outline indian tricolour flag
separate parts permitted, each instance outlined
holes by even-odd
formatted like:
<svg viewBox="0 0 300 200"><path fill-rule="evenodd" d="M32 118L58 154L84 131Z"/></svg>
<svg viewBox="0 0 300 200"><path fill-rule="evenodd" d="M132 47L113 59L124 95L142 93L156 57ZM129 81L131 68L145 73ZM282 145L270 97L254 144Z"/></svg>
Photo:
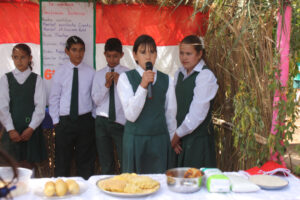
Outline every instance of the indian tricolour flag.
<svg viewBox="0 0 300 200"><path fill-rule="evenodd" d="M192 34L203 36L207 29L209 14L199 12L194 15L194 9L188 6L170 7L161 7L152 5L136 4L127 5L123 4L115 5L104 5L97 2L95 10L95 61L95 67L97 70L105 67L106 63L104 55L104 45L106 40L111 37L116 37L120 39L124 47L124 56L121 61L121 64L133 69L135 65L132 54L132 47L135 40L140 34L148 34L154 38L158 47L158 58L156 62L155 67L168 74L173 75L180 65L178 55L178 43L186 36ZM31 47L33 56L33 71L43 76L44 79L47 74L41 65L40 40L40 9L39 4L34 3L24 0L5 1L1 0L0 5L0 75L1 76L15 68L11 59L12 47L17 43L26 43Z"/></svg>

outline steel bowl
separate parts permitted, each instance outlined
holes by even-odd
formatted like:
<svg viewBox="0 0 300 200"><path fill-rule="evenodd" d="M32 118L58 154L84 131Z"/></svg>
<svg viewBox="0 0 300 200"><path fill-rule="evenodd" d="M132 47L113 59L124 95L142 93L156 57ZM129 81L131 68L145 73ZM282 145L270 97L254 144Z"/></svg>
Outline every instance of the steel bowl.
<svg viewBox="0 0 300 200"><path fill-rule="evenodd" d="M202 177L192 178L184 178L184 173L189 169L191 168L187 167L183 167L181 168L176 168L170 169L166 171L167 183L169 189L174 192L183 193L190 193L194 192L199 191L201 187Z"/></svg>

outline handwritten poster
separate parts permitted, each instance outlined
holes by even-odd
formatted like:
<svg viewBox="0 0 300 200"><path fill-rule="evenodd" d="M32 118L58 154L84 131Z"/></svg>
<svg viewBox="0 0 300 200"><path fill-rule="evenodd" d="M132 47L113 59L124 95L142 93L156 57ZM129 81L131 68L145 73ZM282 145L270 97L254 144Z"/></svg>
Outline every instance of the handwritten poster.
<svg viewBox="0 0 300 200"><path fill-rule="evenodd" d="M66 40L71 36L75 35L80 37L85 42L85 55L83 61L84 62L92 67L94 67L95 36L94 17L95 12L93 3L86 1L50 1L42 0L40 3L40 13L41 17L40 21L41 31L41 74L45 82L47 90L47 97L49 94L51 86L51 81L56 69L69 60L68 56L65 53Z"/></svg>

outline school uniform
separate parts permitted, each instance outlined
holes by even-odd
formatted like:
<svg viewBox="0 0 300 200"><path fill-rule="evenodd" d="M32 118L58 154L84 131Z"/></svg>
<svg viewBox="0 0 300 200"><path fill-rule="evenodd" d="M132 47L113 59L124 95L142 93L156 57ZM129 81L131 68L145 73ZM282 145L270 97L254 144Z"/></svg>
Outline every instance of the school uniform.
<svg viewBox="0 0 300 200"><path fill-rule="evenodd" d="M213 128L212 121L212 102L217 92L218 88L217 80L213 73L208 68L202 59L188 76L186 70L182 67L175 73L175 82L177 105L177 115L176 117L178 125L176 132L179 137L181 137L181 143L183 151L178 156L178 167L193 167L197 168L204 167L216 167L216 160Z"/></svg>
<svg viewBox="0 0 300 200"><path fill-rule="evenodd" d="M1 146L13 157L18 161L23 161L25 160L31 163L43 161L47 159L47 154L44 136L40 125L45 116L46 97L45 88L41 77L31 71L30 68L22 72L16 69L4 75L0 80L0 118L1 122L5 128L5 131L1 140ZM24 130L30 126L34 131L31 137L28 141L14 142L10 139L8 132L12 130L16 130L21 135Z"/></svg>
<svg viewBox="0 0 300 200"><path fill-rule="evenodd" d="M176 113L176 101L174 87L172 80L168 75L158 71L154 68L155 75L152 92L153 96L152 99L147 98L147 90L140 86L140 85L144 71L139 65L136 69L123 73L119 78L117 88L127 121L125 127L123 138L123 152L122 172L151 173L163 173L170 167L171 157L171 147L170 140L173 136L177 125L175 117Z"/></svg>
<svg viewBox="0 0 300 200"><path fill-rule="evenodd" d="M95 71L93 68L81 62L78 66L75 66L69 61L58 68L53 76L51 92L49 98L49 112L54 124L57 124L55 131L55 176L70 176L70 169L73 152L75 153L76 171L78 176L88 179L93 174L95 157L95 144L94 121L92 114L93 105L91 95L92 84Z"/></svg>
<svg viewBox="0 0 300 200"><path fill-rule="evenodd" d="M130 69L120 65L116 65L113 69L108 66L96 72L93 82L92 93L92 97L93 101L96 106L96 118L95 122L96 140L96 144L98 156L102 174L113 174L115 169L116 164L114 158L114 144L117 151L117 158L121 164L122 154L122 141L125 121L126 121L120 100L117 92L115 83L114 82L110 89L105 86L106 80L106 73L113 71L120 74Z"/></svg>

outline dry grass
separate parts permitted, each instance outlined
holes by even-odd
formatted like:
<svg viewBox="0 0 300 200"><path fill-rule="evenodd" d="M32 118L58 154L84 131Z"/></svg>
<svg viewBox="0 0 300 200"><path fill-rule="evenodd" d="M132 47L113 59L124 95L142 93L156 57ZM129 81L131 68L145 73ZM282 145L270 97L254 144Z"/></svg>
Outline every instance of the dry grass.
<svg viewBox="0 0 300 200"><path fill-rule="evenodd" d="M205 39L209 45L207 48L207 56L209 64L218 78L220 86L215 105L216 110L215 116L231 123L236 111L234 105L233 100L238 91L241 86L241 82L245 83L246 87L245 91L249 93L251 98L256 99L256 105L264 125L261 131L256 134L267 138L270 132L272 116L272 111L273 93L269 87L270 81L269 79L270 75L269 71L275 68L276 60L275 44L273 40L273 32L276 25L275 16L277 7L270 5L267 10L259 5L252 4L251 7L247 7L247 3L239 5L236 0L236 3L228 3L228 6L221 5L217 5L211 10L209 28L207 33ZM246 143L249 141L238 141L238 145L234 147L234 136L230 130L226 130L220 129L218 135L218 166L224 170L237 170L243 168L249 168L256 164L258 158L253 158L250 161L249 158L243 159L243 154L240 150L241 143Z"/></svg>

